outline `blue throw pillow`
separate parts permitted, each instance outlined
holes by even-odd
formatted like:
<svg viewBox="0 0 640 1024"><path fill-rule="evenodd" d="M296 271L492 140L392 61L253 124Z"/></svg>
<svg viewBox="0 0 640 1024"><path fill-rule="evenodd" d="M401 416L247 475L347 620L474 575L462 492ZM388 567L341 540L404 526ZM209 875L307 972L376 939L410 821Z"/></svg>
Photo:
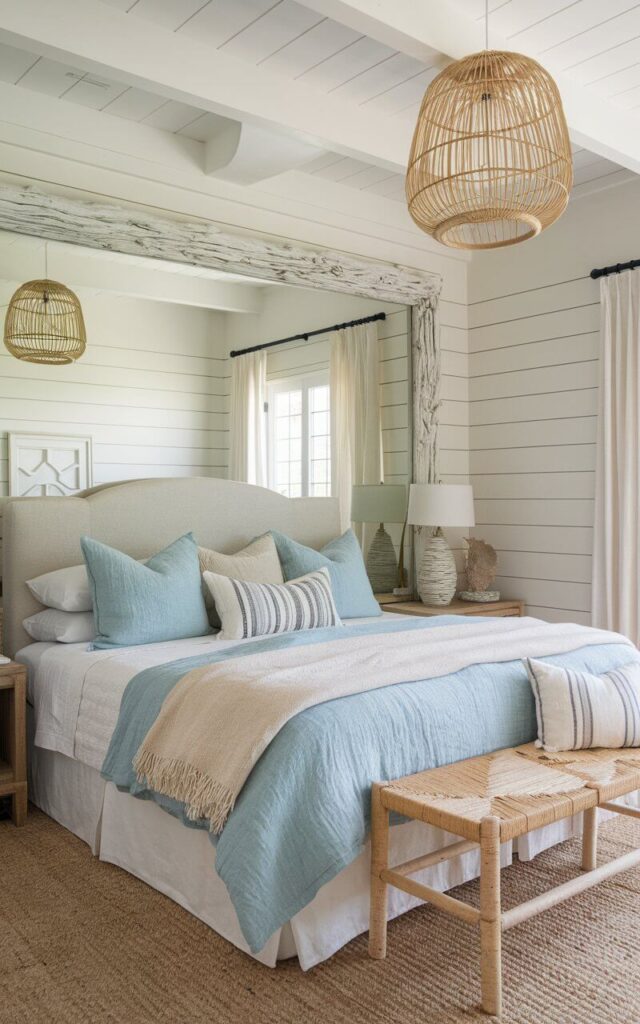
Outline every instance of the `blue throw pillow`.
<svg viewBox="0 0 640 1024"><path fill-rule="evenodd" d="M342 536L331 541L320 551L305 546L276 531L270 531L276 545L286 582L325 567L329 570L334 600L340 618L375 616L381 615L381 609L374 596L366 571L360 546L353 532L350 528Z"/></svg>
<svg viewBox="0 0 640 1024"><path fill-rule="evenodd" d="M188 533L145 562L140 562L117 550L86 536L80 539L92 596L96 629L95 648L102 649L158 642L204 635L210 631L202 590L197 545L191 533Z"/></svg>

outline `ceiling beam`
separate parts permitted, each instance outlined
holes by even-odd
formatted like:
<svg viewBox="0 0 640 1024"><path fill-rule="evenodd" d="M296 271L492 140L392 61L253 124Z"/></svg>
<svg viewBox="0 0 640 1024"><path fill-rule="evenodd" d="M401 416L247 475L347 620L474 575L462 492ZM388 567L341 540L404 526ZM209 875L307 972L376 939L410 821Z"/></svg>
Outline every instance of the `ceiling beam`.
<svg viewBox="0 0 640 1024"><path fill-rule="evenodd" d="M484 48L484 23L470 18L448 0L376 0L375 5L369 0L303 0L306 6L325 16L334 18L351 28L418 59L425 59L425 53L434 49L455 60ZM545 56L542 63L554 76L560 90L572 141L635 172L640 174L640 116L632 111L621 108L598 95L597 89L575 83L569 76L554 66L552 58ZM490 46L496 49L510 49L508 42L491 29ZM535 59L537 54L524 52Z"/></svg>
<svg viewBox="0 0 640 1024"><path fill-rule="evenodd" d="M382 132L378 115L361 107L347 105L337 96L321 95L302 82L293 84L262 66L255 66L195 40L126 14L96 0L8 0L0 6L0 41L148 91L236 120L243 121L286 134L290 133L316 146L370 161L394 171L404 170L410 144L412 125L399 119L388 119Z"/></svg>

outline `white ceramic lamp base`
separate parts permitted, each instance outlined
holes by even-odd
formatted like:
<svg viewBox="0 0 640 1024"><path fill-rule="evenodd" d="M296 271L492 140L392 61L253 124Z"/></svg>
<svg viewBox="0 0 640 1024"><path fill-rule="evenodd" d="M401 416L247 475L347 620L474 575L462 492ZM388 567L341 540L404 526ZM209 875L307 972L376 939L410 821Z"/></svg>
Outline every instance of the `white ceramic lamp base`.
<svg viewBox="0 0 640 1024"><path fill-rule="evenodd" d="M373 539L368 552L366 564L367 573L374 593L380 594L392 592L397 583L398 569L398 562L392 540L381 523Z"/></svg>
<svg viewBox="0 0 640 1024"><path fill-rule="evenodd" d="M426 540L422 560L418 570L417 585L418 594L425 605L440 605L445 606L451 603L456 591L457 583L457 572L453 554L442 533L439 529L435 535Z"/></svg>

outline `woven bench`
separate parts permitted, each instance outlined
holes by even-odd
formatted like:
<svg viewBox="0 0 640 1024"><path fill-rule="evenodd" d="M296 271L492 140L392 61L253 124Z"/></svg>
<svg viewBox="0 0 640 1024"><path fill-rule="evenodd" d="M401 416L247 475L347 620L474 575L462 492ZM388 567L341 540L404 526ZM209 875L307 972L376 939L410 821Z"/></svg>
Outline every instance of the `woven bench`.
<svg viewBox="0 0 640 1024"><path fill-rule="evenodd" d="M386 956L387 890L390 884L480 928L482 1005L487 1014L501 1014L501 933L554 905L640 863L640 850L634 850L602 866L596 867L598 807L640 819L640 810L611 802L640 788L640 749L590 750L548 754L531 744L459 762L389 782L374 783L372 790L372 844L369 954L376 959ZM582 875L503 913L500 898L500 844L567 817L583 811ZM416 872L479 847L481 852L480 909L409 878ZM389 816L392 811L442 829L462 838L443 849L390 868L388 861Z"/></svg>

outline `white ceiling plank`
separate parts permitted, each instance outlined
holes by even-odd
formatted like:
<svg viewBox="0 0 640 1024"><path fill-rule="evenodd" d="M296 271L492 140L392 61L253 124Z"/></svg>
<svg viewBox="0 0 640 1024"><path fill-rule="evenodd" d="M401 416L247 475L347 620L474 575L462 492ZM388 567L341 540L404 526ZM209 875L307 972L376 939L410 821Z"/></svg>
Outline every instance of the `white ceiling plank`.
<svg viewBox="0 0 640 1024"><path fill-rule="evenodd" d="M320 16L292 0L283 0L236 35L223 46L225 50L243 59L256 64L266 60L273 54L316 26L322 20Z"/></svg>
<svg viewBox="0 0 640 1024"><path fill-rule="evenodd" d="M118 97L109 103L104 109L109 114L135 121L140 121L151 114L166 102L164 98L155 94L140 89L129 87Z"/></svg>
<svg viewBox="0 0 640 1024"><path fill-rule="evenodd" d="M421 102L427 87L440 71L442 67L433 67L425 70L407 80L364 101L363 105L372 108L382 114L391 115L404 110L413 105Z"/></svg>
<svg viewBox="0 0 640 1024"><path fill-rule="evenodd" d="M352 188L356 188L360 190L366 189L387 179L392 176L385 169L372 166L370 166L355 172L342 179L342 183Z"/></svg>
<svg viewBox="0 0 640 1024"><path fill-rule="evenodd" d="M576 201L588 195L611 188L620 186L633 181L635 177L633 173L623 168L605 175L604 176L581 183L575 186L571 195L571 202Z"/></svg>
<svg viewBox="0 0 640 1024"><path fill-rule="evenodd" d="M534 5L530 4L532 15L532 23L530 27L522 30L509 38L513 45L524 48L527 52L545 54L553 53L554 61L560 51L573 46L577 49L589 45L588 38L595 29L603 32L614 31L618 15L629 10L634 0L609 0L605 6L601 0L579 0L548 17L540 19Z"/></svg>
<svg viewBox="0 0 640 1024"><path fill-rule="evenodd" d="M600 94L609 98L614 102L627 90L640 84L640 61L633 62L629 65L615 70L596 79L592 79L586 84L596 86Z"/></svg>
<svg viewBox="0 0 640 1024"><path fill-rule="evenodd" d="M126 91L126 85L91 75L87 75L69 89L64 95L64 99L93 109L101 110L112 100L116 99Z"/></svg>
<svg viewBox="0 0 640 1024"><path fill-rule="evenodd" d="M305 172L313 174L345 158L336 153L329 152L324 152L308 163L305 167Z"/></svg>
<svg viewBox="0 0 640 1024"><path fill-rule="evenodd" d="M125 12L135 5L138 0L102 0L100 1L112 7Z"/></svg>
<svg viewBox="0 0 640 1024"><path fill-rule="evenodd" d="M114 79L195 108L195 117L206 111L297 136L322 148L376 163L392 171L403 169L413 127L409 119L389 118L381 131L380 116L373 111L347 104L337 96L319 96L301 81L298 89L263 65L256 67L185 36L183 31L170 33L150 23L119 12L95 0L56 0L55 8L46 0L21 0L20 4L0 5L0 42L34 49L49 58L72 58L79 67L94 74L110 74ZM150 117L154 125L162 118L162 108ZM172 125L173 131L185 127L185 123Z"/></svg>
<svg viewBox="0 0 640 1024"><path fill-rule="evenodd" d="M634 88L627 90L619 96L615 96L615 102L619 104L622 108L633 110L640 106L640 84Z"/></svg>
<svg viewBox="0 0 640 1024"><path fill-rule="evenodd" d="M297 78L305 72L355 42L360 37L358 33L329 19L323 19L313 28L288 44L265 60L265 66L270 70L275 70L290 78Z"/></svg>
<svg viewBox="0 0 640 1024"><path fill-rule="evenodd" d="M609 5L605 9L598 3L599 13L587 20L586 25L592 20L596 23L588 30L582 27L582 21L573 22L573 34L568 37L565 42L556 42L542 50L537 51L543 61L552 59L555 67L570 71L577 66L632 39L640 34L640 5L616 16L609 16ZM580 31L576 33L576 25L581 25ZM621 0L627 6L629 0ZM606 11L607 20L603 20Z"/></svg>
<svg viewBox="0 0 640 1024"><path fill-rule="evenodd" d="M222 45L276 5L277 0L215 0L211 0L208 4L182 25L177 34L189 37L216 48Z"/></svg>
<svg viewBox="0 0 640 1024"><path fill-rule="evenodd" d="M599 157L594 160L582 166L574 168L574 183L576 186L620 171L619 165L601 157Z"/></svg>
<svg viewBox="0 0 640 1024"><path fill-rule="evenodd" d="M609 74L619 68L640 62L640 38L633 38L586 61L571 68L565 77L565 79L584 86L597 81L604 76ZM597 91L596 85L593 92Z"/></svg>
<svg viewBox="0 0 640 1024"><path fill-rule="evenodd" d="M397 195L400 189L404 197L404 175L394 175L384 180L376 183L364 190L368 193L373 193L380 196L387 197Z"/></svg>
<svg viewBox="0 0 640 1024"><path fill-rule="evenodd" d="M129 10L130 15L151 20L156 24L171 31L175 31L207 4L207 0L135 0L116 0L115 6L120 6L124 10Z"/></svg>
<svg viewBox="0 0 640 1024"><path fill-rule="evenodd" d="M74 65L60 62L42 57L20 78L20 85L53 96L60 96L70 88L85 73Z"/></svg>
<svg viewBox="0 0 640 1024"><path fill-rule="evenodd" d="M576 0L521 0L512 0L512 2L500 6L490 18L490 34L492 28L509 40L510 46L516 49L519 45L518 41L520 33L526 31L535 24L544 22L559 13L575 5Z"/></svg>
<svg viewBox="0 0 640 1024"><path fill-rule="evenodd" d="M362 103L370 98L404 83L422 71L422 64L413 58L400 53L396 53L367 70L353 76L335 89L336 94L353 102Z"/></svg>
<svg viewBox="0 0 640 1024"><path fill-rule="evenodd" d="M200 142L207 142L223 129L229 124L229 120L211 113L204 113L179 130L178 134Z"/></svg>
<svg viewBox="0 0 640 1024"><path fill-rule="evenodd" d="M300 76L299 80L324 92L330 92L346 82L395 55L391 48L364 36L330 58L316 65Z"/></svg>
<svg viewBox="0 0 640 1024"><path fill-rule="evenodd" d="M169 132L177 132L186 127L202 115L203 111L191 105L169 100L151 114L144 118L144 123L153 127L162 129Z"/></svg>
<svg viewBox="0 0 640 1024"><path fill-rule="evenodd" d="M334 181L338 181L352 173L356 173L366 168L367 165L361 161L350 158L343 157L313 172L314 176L320 177L326 180Z"/></svg>
<svg viewBox="0 0 640 1024"><path fill-rule="evenodd" d="M13 47L0 44L0 81L14 83L20 78L35 64L38 59L37 55Z"/></svg>

